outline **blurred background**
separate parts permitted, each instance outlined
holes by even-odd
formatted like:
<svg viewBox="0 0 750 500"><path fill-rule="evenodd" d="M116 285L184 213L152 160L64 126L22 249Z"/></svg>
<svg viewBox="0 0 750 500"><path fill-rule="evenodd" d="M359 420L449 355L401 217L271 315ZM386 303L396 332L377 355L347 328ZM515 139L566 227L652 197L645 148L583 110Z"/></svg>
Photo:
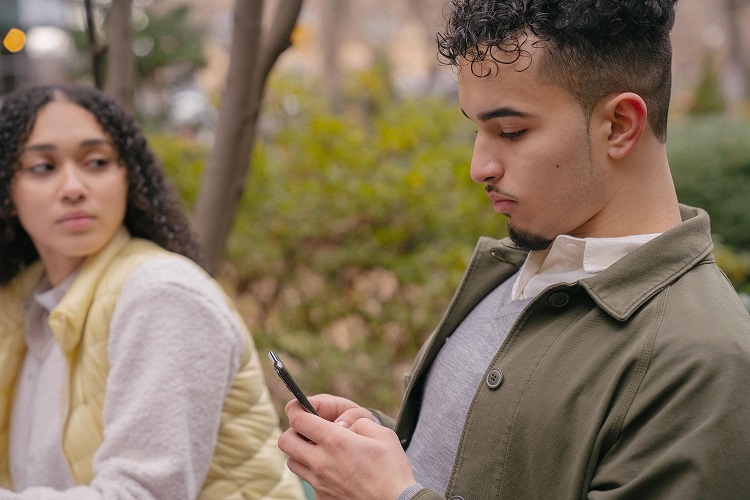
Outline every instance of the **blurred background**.
<svg viewBox="0 0 750 500"><path fill-rule="evenodd" d="M503 237L506 223L491 210L483 190L467 177L473 139L472 125L459 113L453 71L437 63L435 42L446 0L165 0L0 0L0 38L16 27L27 35L22 50L0 49L0 97L18 86L44 82L75 81L103 87L117 96L137 115L192 215L209 253L208 266L234 298L263 355L270 347L279 351L306 392L333 392L396 413L403 388L402 379L419 346L437 324L456 287L479 235ZM750 310L750 29L750 0L680 0L674 32L673 93L668 149L680 201L707 209L712 218L717 260ZM280 409L290 397L267 365L267 379ZM232 142L233 130L243 139Z"/></svg>

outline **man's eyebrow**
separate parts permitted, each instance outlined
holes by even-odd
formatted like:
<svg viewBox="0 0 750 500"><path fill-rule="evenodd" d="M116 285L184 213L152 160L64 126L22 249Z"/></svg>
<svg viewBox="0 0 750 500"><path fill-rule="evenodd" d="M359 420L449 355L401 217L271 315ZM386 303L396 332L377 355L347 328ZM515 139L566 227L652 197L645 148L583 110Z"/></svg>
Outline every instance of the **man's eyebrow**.
<svg viewBox="0 0 750 500"><path fill-rule="evenodd" d="M534 116L509 107L501 107L483 112L478 115L478 120L484 122L496 118L512 117L527 118ZM462 108L462 112L467 118L471 119Z"/></svg>

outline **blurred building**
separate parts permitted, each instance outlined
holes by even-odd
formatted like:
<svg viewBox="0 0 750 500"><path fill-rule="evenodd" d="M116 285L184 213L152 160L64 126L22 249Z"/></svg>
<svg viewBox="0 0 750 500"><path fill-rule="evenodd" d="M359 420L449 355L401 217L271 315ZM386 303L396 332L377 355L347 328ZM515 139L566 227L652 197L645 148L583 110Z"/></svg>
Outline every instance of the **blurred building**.
<svg viewBox="0 0 750 500"><path fill-rule="evenodd" d="M0 37L4 37L11 28L22 29L26 34L26 44L23 50L12 54L3 48L0 52L0 94L4 94L16 87L33 83L59 80L65 73L65 67L74 54L73 42L69 30L75 12L81 14L79 2L67 0L0 0Z"/></svg>
<svg viewBox="0 0 750 500"><path fill-rule="evenodd" d="M301 35L296 46L282 54L276 70L300 72L329 81L334 86L341 73L368 67L380 55L387 55L391 65L396 89L405 92L420 92L426 89L449 89L455 87L451 73L436 63L435 33L441 29L446 0L305 0L299 20ZM718 0L712 3L701 0L681 0L677 5L677 19L673 32L673 102L678 111L688 107L700 77L705 57L710 52L730 106L746 99L750 92L743 81L742 68L738 66L737 58L750 58L750 0ZM222 87L228 63L225 51L231 35L233 0L159 0L163 2L189 2L194 8L197 20L209 27L216 41L212 46L209 66L200 78L211 90ZM280 0L267 0L267 5L272 6Z"/></svg>
<svg viewBox="0 0 750 500"><path fill-rule="evenodd" d="M337 89L348 73L370 67L380 58L386 58L390 66L394 88L398 92L452 91L456 86L450 69L437 65L434 34L441 29L446 0L304 0L294 46L283 54L276 66L277 70L304 74L321 80L328 88ZM674 53L674 104L678 110L688 106L701 73L706 54L710 52L729 104L744 100L749 93L750 69L750 30L744 28L750 25L750 2L742 0L719 0L713 3L702 0L680 0L677 9L677 22L673 31ZM76 56L69 28L82 29L84 21L83 0L0 0L0 36L14 26L27 32L27 47L19 53L0 52L0 94L19 84L60 79ZM205 49L208 65L198 76L197 85L210 94L222 91L228 66L228 50L233 22L232 13L236 0L133 0L134 11L152 10L167 9L180 4L190 4L193 21L206 32ZM266 0L268 19L275 6L284 5L284 0ZM110 0L93 0L104 9ZM746 63L738 65L738 58Z"/></svg>

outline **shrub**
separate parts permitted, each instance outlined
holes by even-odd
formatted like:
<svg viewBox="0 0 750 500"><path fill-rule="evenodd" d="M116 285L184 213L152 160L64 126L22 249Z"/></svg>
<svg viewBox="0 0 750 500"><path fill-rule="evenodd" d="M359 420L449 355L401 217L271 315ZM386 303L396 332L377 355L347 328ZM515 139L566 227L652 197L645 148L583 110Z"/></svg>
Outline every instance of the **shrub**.
<svg viewBox="0 0 750 500"><path fill-rule="evenodd" d="M456 288L478 235L504 236L505 222L492 211L483 189L469 180L468 169L473 139L472 128L456 106L437 97L379 101L364 119L360 111L333 116L317 96L324 94L301 81L275 79L267 97L260 138L254 152L251 172L228 245L227 259L218 276L252 330L260 352L278 349L306 392L332 392L395 413L402 394L402 379L419 347L438 322ZM724 245L717 246L717 259L738 288L747 287L750 266L746 254L735 249L750 242L747 196L750 160L749 124L716 117L677 123L671 128L669 154L681 201L707 208ZM189 205L195 200L201 164L208 152L195 142L155 136L151 141ZM290 396L265 362L268 383L280 411Z"/></svg>
<svg viewBox="0 0 750 500"><path fill-rule="evenodd" d="M670 125L668 151L678 196L682 202L706 209L711 216L712 230L720 242L737 250L750 249L750 140L750 121L737 119L719 115L697 118L676 122Z"/></svg>

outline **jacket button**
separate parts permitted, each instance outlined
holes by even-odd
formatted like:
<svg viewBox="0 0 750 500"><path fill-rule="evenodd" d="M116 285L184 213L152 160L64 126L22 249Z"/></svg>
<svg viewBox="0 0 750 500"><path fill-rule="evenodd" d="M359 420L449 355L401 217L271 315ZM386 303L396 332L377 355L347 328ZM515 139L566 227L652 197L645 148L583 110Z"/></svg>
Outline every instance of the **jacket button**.
<svg viewBox="0 0 750 500"><path fill-rule="evenodd" d="M549 301L550 305L554 307L559 308L566 306L570 302L570 297L568 293L562 292L555 292L550 296Z"/></svg>
<svg viewBox="0 0 750 500"><path fill-rule="evenodd" d="M463 497L459 496L455 496L451 497L451 500L464 500Z"/></svg>
<svg viewBox="0 0 750 500"><path fill-rule="evenodd" d="M501 370L497 369L493 369L487 374L486 381L487 385L490 389L494 389L498 388L501 384L503 380L503 374Z"/></svg>

